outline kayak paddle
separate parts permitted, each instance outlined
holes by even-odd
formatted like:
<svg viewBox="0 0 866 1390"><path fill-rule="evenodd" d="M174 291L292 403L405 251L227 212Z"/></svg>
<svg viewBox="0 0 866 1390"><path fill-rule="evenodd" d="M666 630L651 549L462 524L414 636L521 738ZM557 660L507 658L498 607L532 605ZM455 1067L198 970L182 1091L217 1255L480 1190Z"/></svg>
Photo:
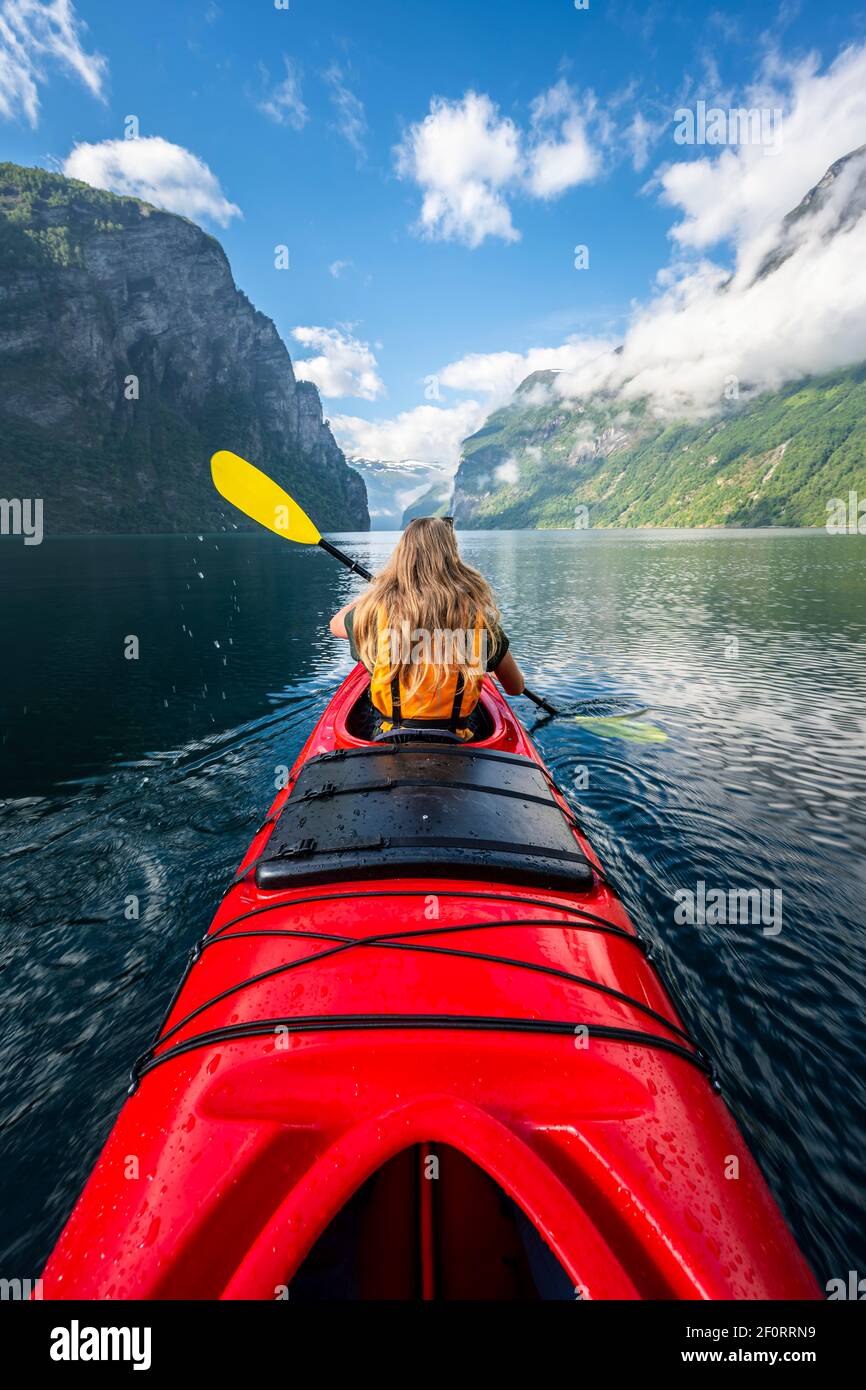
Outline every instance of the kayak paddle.
<svg viewBox="0 0 866 1390"><path fill-rule="evenodd" d="M214 486L223 498L248 517L276 534L300 544L317 545L367 581L372 580L372 574L322 537L313 522L289 494L258 468L230 451L218 451L211 459L211 470Z"/></svg>
<svg viewBox="0 0 866 1390"><path fill-rule="evenodd" d="M214 485L221 496L243 514L279 536L303 545L317 545L352 571L367 581L374 579L372 574L322 536L313 522L288 493L263 472L233 452L223 450L214 454L211 460L211 472ZM623 718L644 712L645 706L618 697L584 700L566 709L560 709L525 687L523 694L551 717Z"/></svg>
<svg viewBox="0 0 866 1390"><path fill-rule="evenodd" d="M621 696L605 696L589 698L574 703L565 708L557 707L525 686L523 694L551 717L557 717L608 720L614 719L633 718L646 712L647 707L635 699Z"/></svg>

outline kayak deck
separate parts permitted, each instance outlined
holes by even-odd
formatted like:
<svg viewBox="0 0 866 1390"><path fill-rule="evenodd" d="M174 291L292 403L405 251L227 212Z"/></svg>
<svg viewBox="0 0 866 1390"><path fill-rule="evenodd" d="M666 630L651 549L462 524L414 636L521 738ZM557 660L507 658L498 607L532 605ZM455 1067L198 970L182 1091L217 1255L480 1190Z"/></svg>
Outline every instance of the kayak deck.
<svg viewBox="0 0 866 1390"><path fill-rule="evenodd" d="M468 801L524 837L452 862L405 859L393 861L380 824L418 792L394 781L422 782L421 801L408 809L417 826L434 755L418 748L334 759L334 753L370 747L351 730L368 678L358 667L323 714L192 958L154 1044L135 1065L134 1087L44 1274L45 1297L176 1298L374 1297L797 1298L819 1296L810 1274L741 1136L601 866L508 705L488 682L482 695L488 737L464 749L439 751L469 784ZM550 863L520 883L515 843L547 850L564 826L578 876L550 882ZM520 761L512 798L485 790L501 755ZM447 805L434 816L433 840L445 838ZM308 839L325 853L279 854ZM343 790L300 800L344 775ZM451 839L465 840L466 817L454 816ZM274 879L288 862L303 871ZM299 821L316 811L315 833Z"/></svg>
<svg viewBox="0 0 866 1390"><path fill-rule="evenodd" d="M502 877L509 881L582 891L592 888L592 867L571 832L571 820L559 804L544 769L524 757L466 745L409 745L336 750L308 761L300 771L290 798L283 804L256 871L257 887L267 890L361 877L381 877L386 866L389 873Z"/></svg>

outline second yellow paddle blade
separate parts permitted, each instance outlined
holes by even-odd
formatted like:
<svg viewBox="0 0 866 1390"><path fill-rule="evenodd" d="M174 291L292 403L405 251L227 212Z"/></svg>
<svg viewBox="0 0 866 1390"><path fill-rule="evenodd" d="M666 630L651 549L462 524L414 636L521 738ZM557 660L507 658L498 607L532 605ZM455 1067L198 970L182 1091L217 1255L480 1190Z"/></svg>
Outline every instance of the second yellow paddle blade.
<svg viewBox="0 0 866 1390"><path fill-rule="evenodd" d="M634 719L620 718L589 717L575 717L574 722L596 736L604 738L616 738L628 741L646 743L662 743L668 741L668 733L651 723Z"/></svg>
<svg viewBox="0 0 866 1390"><path fill-rule="evenodd" d="M301 544L319 544L320 533L303 509L280 487L262 471L230 451L219 451L212 456L211 469L213 482L221 496L243 513L263 526L279 535Z"/></svg>

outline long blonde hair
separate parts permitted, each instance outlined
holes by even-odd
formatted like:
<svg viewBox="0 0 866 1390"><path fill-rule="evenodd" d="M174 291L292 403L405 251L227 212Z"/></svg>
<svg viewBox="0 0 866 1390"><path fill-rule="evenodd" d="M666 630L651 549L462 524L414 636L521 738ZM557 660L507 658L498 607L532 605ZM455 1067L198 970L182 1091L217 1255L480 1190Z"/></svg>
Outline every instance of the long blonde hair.
<svg viewBox="0 0 866 1390"><path fill-rule="evenodd" d="M385 614L388 629L413 633L471 632L479 623L491 651L496 638L501 617L492 590L483 576L460 557L452 524L440 518L416 518L409 523L385 568L378 574L355 608L352 631L362 662L371 670L384 655L389 663L388 680L398 675L408 698L412 696L433 668L441 681L459 671L465 683L478 675L477 652L469 642L464 653L457 643L454 660L446 664L412 660L404 643L383 655L379 643L380 612Z"/></svg>

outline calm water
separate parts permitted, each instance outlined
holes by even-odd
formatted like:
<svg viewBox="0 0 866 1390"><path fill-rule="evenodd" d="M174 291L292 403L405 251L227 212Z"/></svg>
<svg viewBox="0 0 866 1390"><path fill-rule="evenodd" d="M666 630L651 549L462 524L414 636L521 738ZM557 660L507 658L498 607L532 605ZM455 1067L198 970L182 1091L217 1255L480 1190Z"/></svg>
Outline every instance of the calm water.
<svg viewBox="0 0 866 1390"><path fill-rule="evenodd" d="M460 537L464 552L496 585L514 648L537 688L556 698L613 691L637 692L653 709L634 739L603 738L572 722L547 723L535 732L544 755L577 806L640 927L653 938L693 1027L717 1058L726 1094L820 1280L866 1268L863 1204L866 836L866 538L806 533L588 533L477 533ZM0 1274L33 1276L51 1247L123 1098L129 1064L158 1022L192 940L200 934L272 795L275 766L292 761L330 692L350 665L346 647L328 636L325 619L354 592L355 581L324 556L270 538L48 540L41 547L1 544L0 846L3 973L0 979L0 1130L3 1144ZM710 888L777 888L783 892L783 929L773 937L754 925L695 928L675 925L672 892L700 880ZM368 567L379 565L395 539L382 535L343 538ZM141 899L140 921L123 915L128 893ZM140 659L124 660L125 638L139 638Z"/></svg>

